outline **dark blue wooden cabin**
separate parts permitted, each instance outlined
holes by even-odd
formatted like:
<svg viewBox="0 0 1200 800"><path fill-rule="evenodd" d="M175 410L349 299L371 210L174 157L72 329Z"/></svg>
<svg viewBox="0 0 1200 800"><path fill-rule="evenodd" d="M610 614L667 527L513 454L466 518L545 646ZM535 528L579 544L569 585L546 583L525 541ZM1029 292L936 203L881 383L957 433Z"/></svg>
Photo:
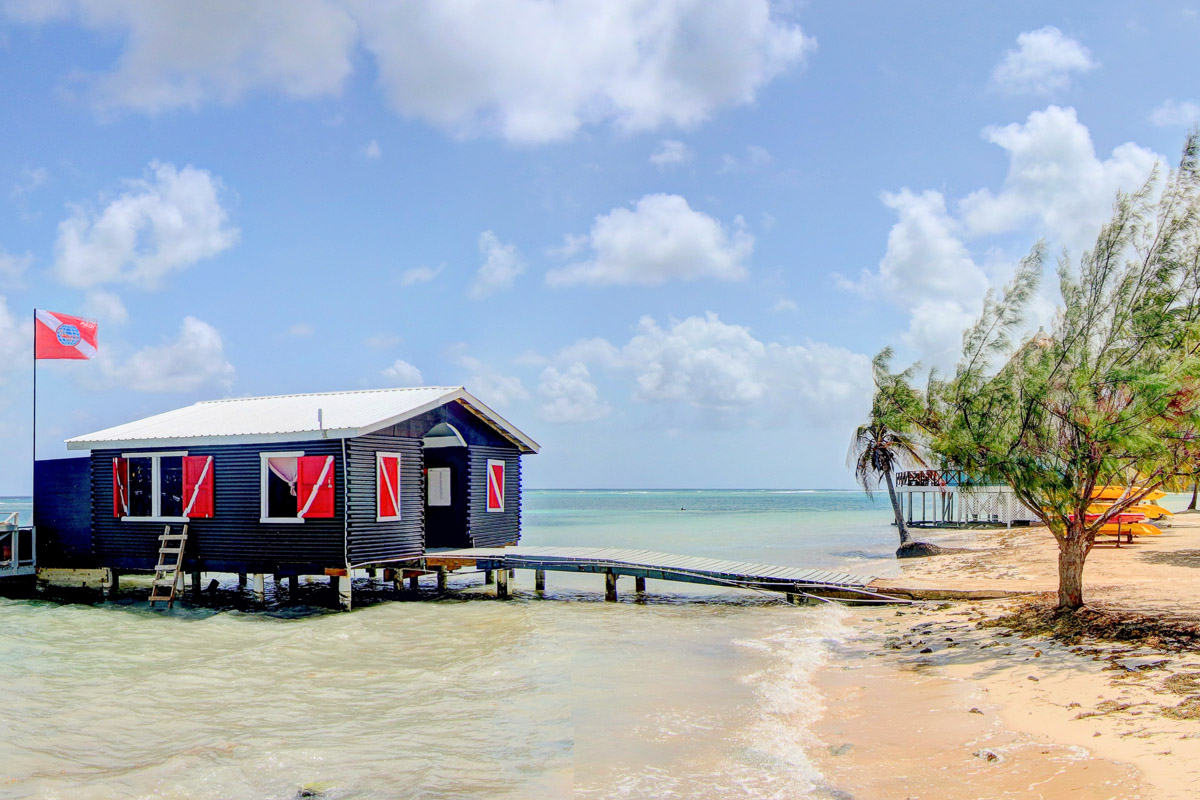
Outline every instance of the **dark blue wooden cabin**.
<svg viewBox="0 0 1200 800"><path fill-rule="evenodd" d="M154 569L164 526L189 526L184 569L193 572L273 573L280 575L341 574L356 567L395 566L421 558L428 549L514 545L521 535L521 456L539 451L538 444L460 387L419 387L210 401L67 440L68 449L90 451L87 468L63 462L53 470L38 464L47 481L37 487L40 566L104 567L125 571ZM91 530L80 532L80 510L66 507L86 503ZM56 517L43 508L43 496L57 505ZM86 500L77 487L87 482Z"/></svg>

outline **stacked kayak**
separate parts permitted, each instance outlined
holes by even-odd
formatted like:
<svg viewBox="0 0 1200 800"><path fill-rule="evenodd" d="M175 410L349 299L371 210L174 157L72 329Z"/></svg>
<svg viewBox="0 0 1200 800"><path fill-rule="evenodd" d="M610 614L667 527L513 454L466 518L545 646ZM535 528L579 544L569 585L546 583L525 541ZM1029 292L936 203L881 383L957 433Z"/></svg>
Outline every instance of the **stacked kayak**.
<svg viewBox="0 0 1200 800"><path fill-rule="evenodd" d="M1148 493L1136 504L1115 515L1099 529L1098 534L1115 535L1118 547L1123 535L1130 544L1135 536L1154 536L1163 534L1161 529L1147 520L1159 520L1174 515L1169 511L1153 502L1165 497L1165 492L1155 490ZM1086 518L1091 521L1108 511L1113 503L1130 494L1138 491L1137 487L1128 487L1113 485L1097 486L1092 492L1092 501L1087 510Z"/></svg>

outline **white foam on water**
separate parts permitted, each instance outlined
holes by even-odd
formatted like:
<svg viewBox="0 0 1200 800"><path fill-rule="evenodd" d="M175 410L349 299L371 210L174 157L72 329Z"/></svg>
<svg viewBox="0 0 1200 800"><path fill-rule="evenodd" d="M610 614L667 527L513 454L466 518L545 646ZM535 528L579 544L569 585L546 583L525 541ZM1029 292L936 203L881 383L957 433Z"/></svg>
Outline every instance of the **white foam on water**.
<svg viewBox="0 0 1200 800"><path fill-rule="evenodd" d="M811 678L827 661L834 645L847 639L852 633L846 622L850 613L841 606L829 605L805 612L803 624L790 624L765 637L737 642L744 650L768 654L769 660L765 667L743 676L742 680L752 687L758 700L754 720L743 736L747 753L768 770L771 780L757 788L770 790L763 798L793 798L801 796L818 796L826 781L807 753L817 742L811 730L823 711L822 699Z"/></svg>

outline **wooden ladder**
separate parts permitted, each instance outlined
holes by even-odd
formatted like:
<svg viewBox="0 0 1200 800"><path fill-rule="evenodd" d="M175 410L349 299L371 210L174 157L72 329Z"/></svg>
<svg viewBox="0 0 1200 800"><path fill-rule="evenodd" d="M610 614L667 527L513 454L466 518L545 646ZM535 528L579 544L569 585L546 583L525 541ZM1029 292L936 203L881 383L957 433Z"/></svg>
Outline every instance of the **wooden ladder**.
<svg viewBox="0 0 1200 800"><path fill-rule="evenodd" d="M168 524L163 535L159 537L160 543L158 563L156 567L149 602L151 607L157 602L166 602L168 609L172 608L181 575L181 569L187 538L187 524L183 524L181 534L172 534Z"/></svg>

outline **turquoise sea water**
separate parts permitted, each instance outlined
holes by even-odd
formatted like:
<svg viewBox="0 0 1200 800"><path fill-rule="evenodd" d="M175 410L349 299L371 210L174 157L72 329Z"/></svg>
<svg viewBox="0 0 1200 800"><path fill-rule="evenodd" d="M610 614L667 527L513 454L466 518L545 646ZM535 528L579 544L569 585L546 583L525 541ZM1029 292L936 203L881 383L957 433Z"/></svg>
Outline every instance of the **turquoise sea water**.
<svg viewBox="0 0 1200 800"><path fill-rule="evenodd" d="M587 545L637 548L731 560L863 571L876 575L892 570L895 534L887 501L850 491L777 490L543 490L525 492L524 544Z"/></svg>
<svg viewBox="0 0 1200 800"><path fill-rule="evenodd" d="M622 589L620 603L605 603L600 576L549 573L547 600L533 594L530 577L519 571L511 602L496 601L479 575L454 576L445 598L426 587L419 602L379 602L345 614L315 608L246 613L182 606L165 613L127 595L112 603L76 604L0 598L0 798L186 798L288 800L318 791L329 800L404 798L829 798L839 796L810 762L811 726L822 705L810 682L835 643L850 635L853 615L840 607L793 607L775 595L651 581L646 603ZM851 492L707 491L526 491L523 540L528 544L615 546L884 575L892 573L895 538L886 501ZM29 498L0 498L0 514L15 510L28 522Z"/></svg>

